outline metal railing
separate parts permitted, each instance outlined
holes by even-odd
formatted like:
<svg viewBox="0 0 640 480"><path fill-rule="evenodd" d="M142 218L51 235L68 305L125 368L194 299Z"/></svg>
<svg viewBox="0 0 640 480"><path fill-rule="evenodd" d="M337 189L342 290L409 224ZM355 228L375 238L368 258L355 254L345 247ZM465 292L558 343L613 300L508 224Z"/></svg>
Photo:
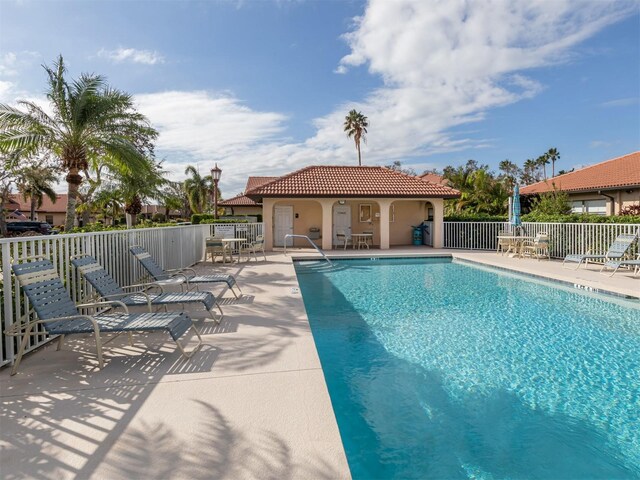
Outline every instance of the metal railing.
<svg viewBox="0 0 640 480"><path fill-rule="evenodd" d="M305 235L291 234L286 234L284 238L284 255L288 254L287 253L287 239L292 238L299 238L306 239L315 250L331 265L334 265L331 261L326 255L309 237Z"/></svg>
<svg viewBox="0 0 640 480"><path fill-rule="evenodd" d="M11 363L16 349L16 337L5 337L4 330L22 318L30 309L28 299L21 293L19 285L11 272L11 262L21 260L38 255L44 255L51 259L74 301L78 302L87 297L88 286L71 265L70 258L75 255L84 254L92 255L121 285L135 284L144 276L139 264L129 252L129 246L142 245L164 269L171 269L188 267L204 259L205 239L213 233L214 225L204 224L183 226L109 231L100 232L0 239L0 298L2 306L0 310L0 366ZM250 241L254 241L256 236L262 234L262 224L223 224L234 229L233 236L240 235ZM30 340L27 351L35 349L50 340L43 332Z"/></svg>
<svg viewBox="0 0 640 480"><path fill-rule="evenodd" d="M550 223L524 222L522 225L524 234L528 236L534 236L539 233L548 233L550 243L550 254L552 258L563 258L569 254L585 254L588 250L601 252L605 251L619 234L636 234L640 228L640 224L598 224L576 223ZM500 231L509 231L514 228L507 222L444 222L444 248L476 250L497 250L497 237Z"/></svg>

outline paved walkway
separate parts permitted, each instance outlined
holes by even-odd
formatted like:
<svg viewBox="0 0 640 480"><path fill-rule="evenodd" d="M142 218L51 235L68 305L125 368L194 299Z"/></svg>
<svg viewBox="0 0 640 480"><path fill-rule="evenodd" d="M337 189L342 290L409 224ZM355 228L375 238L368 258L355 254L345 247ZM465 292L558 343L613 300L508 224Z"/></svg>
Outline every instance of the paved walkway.
<svg viewBox="0 0 640 480"><path fill-rule="evenodd" d="M0 372L0 478L97 478L120 479L175 478L204 479L217 478L340 479L350 475L324 379L300 294L293 290L297 283L290 257L274 252L268 260L217 268L236 274L245 294L238 302L229 291L213 290L222 295L226 318L218 327L197 310L192 312L204 334L205 346L192 360L184 362L163 334L140 336L132 348L121 337L106 345L106 367L97 371L93 341L72 336L61 353L50 345L26 357L16 377L10 377L7 367ZM622 272L610 279L594 270L564 270L558 262L511 258L490 252L446 251L419 247L377 251L335 251L335 255L403 254L451 254L456 257L640 297L640 280ZM312 251L293 251L294 256L318 255ZM212 267L201 264L198 269L205 271Z"/></svg>

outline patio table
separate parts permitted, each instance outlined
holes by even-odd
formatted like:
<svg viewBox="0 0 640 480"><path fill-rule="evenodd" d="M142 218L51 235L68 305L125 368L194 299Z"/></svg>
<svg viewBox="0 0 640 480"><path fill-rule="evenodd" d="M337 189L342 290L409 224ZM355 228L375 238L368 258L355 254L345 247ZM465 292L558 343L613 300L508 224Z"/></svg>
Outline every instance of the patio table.
<svg viewBox="0 0 640 480"><path fill-rule="evenodd" d="M229 252L231 257L231 261L233 264L233 251L239 249L234 245L239 244L246 243L248 239L244 238L222 238L221 240L225 246L229 246ZM239 256L238 261L241 260Z"/></svg>
<svg viewBox="0 0 640 480"><path fill-rule="evenodd" d="M528 236L506 235L498 235L498 239L507 240L509 244L509 247L506 252L508 254L513 251L516 256L521 254L521 248L523 243L528 240L531 241L536 237Z"/></svg>
<svg viewBox="0 0 640 480"><path fill-rule="evenodd" d="M352 241L353 250L357 248L360 249L362 245L369 249L369 240L373 240L373 234L369 233L357 233L359 234L351 233Z"/></svg>

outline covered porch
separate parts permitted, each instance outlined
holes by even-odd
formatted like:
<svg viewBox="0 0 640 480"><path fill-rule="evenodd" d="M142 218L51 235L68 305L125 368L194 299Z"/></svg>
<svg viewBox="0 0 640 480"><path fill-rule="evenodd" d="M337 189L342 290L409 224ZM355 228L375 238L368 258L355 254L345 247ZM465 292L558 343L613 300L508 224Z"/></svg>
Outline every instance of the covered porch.
<svg viewBox="0 0 640 480"><path fill-rule="evenodd" d="M267 250L284 246L286 234L302 235L307 236L324 250L344 249L344 238L349 239L348 249L358 245L365 248L365 241L368 247L385 250L395 246L408 246L413 244L413 227L427 222L429 234L425 245L442 249L444 235L443 226L444 202L442 198L399 198L359 197L355 198L331 197L329 198L264 198L263 203L265 246ZM305 239L289 238L286 246L302 247L309 246Z"/></svg>

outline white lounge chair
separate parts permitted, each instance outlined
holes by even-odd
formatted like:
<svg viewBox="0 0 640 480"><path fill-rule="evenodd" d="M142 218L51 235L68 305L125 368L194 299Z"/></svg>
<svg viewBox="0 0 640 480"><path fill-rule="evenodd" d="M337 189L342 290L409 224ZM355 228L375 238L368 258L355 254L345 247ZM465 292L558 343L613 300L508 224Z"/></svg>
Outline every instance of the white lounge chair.
<svg viewBox="0 0 640 480"><path fill-rule="evenodd" d="M625 259L628 251L631 246L637 238L638 234L623 234L619 235L610 246L606 253L602 254L594 254L589 251L585 254L571 254L566 256L563 261L563 268L566 263L577 263L576 271L582 263L587 267L589 260L603 260L605 263L611 260L616 260L620 261Z"/></svg>

